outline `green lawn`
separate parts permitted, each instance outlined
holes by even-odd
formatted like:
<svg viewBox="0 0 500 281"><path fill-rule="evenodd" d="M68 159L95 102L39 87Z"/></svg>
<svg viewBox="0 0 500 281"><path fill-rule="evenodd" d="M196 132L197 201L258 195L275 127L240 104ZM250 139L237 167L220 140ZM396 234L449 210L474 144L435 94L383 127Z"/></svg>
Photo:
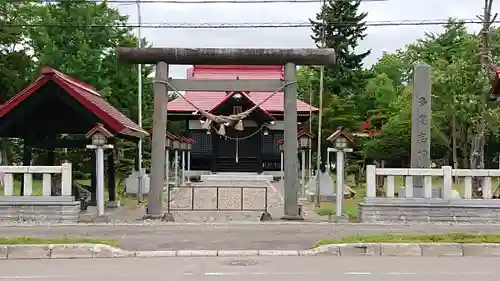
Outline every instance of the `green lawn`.
<svg viewBox="0 0 500 281"><path fill-rule="evenodd" d="M465 243L500 243L500 234L485 234L485 235L466 233L429 234L398 234L393 234L388 235L352 236L347 236L339 238L330 238L322 239L316 242L312 247L317 247L323 245L334 244L357 243Z"/></svg>
<svg viewBox="0 0 500 281"><path fill-rule="evenodd" d="M348 216L349 220L349 222L357 222L358 214L358 200L354 198L355 199L345 199L344 202L344 214ZM322 202L319 208L318 207L315 211L318 215L323 216L332 216L336 214L336 204L331 203L327 202Z"/></svg>
<svg viewBox="0 0 500 281"><path fill-rule="evenodd" d="M93 244L103 244L118 247L121 245L118 241L107 239L101 239L86 237L70 237L48 238L31 237L27 237L21 236L23 237L0 237L0 245L8 245L31 244L78 244L82 243Z"/></svg>
<svg viewBox="0 0 500 281"><path fill-rule="evenodd" d="M33 178L32 185L32 195L35 196L42 196L43 192L43 185L42 180L34 179ZM15 182L14 180L14 195L19 195L21 190L21 181L16 180ZM90 185L90 180L77 180L77 182L78 182L85 185ZM4 187L0 185L0 196L4 194Z"/></svg>
<svg viewBox="0 0 500 281"><path fill-rule="evenodd" d="M33 178L32 189L32 196L42 196L43 185L42 180L34 179ZM122 205L125 206L129 207L133 207L137 206L137 200L136 200L132 198L122 197L118 199L120 200ZM14 195L19 195L21 190L21 181L15 181L14 184ZM90 185L90 180L77 180L80 184L89 185ZM4 192L4 188L0 184L0 196L3 196ZM109 198L107 188L105 191L105 199ZM116 189L119 190L119 188Z"/></svg>
<svg viewBox="0 0 500 281"><path fill-rule="evenodd" d="M453 183L453 189L459 192L462 197L464 194L464 178L460 176L457 181ZM394 182L395 192L397 192L399 186L403 186L405 185L404 178L403 176L395 176ZM443 178L441 177L432 177L432 186L435 187L443 187ZM384 191L386 190L387 186L387 180L385 180L384 183Z"/></svg>

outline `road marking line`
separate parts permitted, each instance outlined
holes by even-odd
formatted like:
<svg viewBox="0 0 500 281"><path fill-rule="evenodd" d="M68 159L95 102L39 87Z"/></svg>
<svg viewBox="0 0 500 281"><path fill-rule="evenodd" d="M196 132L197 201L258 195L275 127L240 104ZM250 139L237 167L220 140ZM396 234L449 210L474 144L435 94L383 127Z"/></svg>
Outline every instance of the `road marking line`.
<svg viewBox="0 0 500 281"><path fill-rule="evenodd" d="M98 277L102 277L104 275L27 275L11 276L3 275L5 276L0 276L0 280L34 280L32 279L39 280L64 279L82 279L89 280L94 279ZM120 277L131 276L128 274L113 274L109 275L105 275L105 277Z"/></svg>
<svg viewBox="0 0 500 281"><path fill-rule="evenodd" d="M238 276L259 275L281 275L285 276L290 275L318 275L318 273L310 273L290 272L206 272L202 275L209 276ZM197 275L195 274L188 274L191 275Z"/></svg>
<svg viewBox="0 0 500 281"><path fill-rule="evenodd" d="M46 280L53 279L60 279L75 278L75 276L71 276L67 275L66 276L60 275L35 275L33 276L0 276L0 280L16 280L35 279L48 279Z"/></svg>
<svg viewBox="0 0 500 281"><path fill-rule="evenodd" d="M495 274L492 272L440 272L437 274L444 275L475 275L473 276L480 275L490 275Z"/></svg>
<svg viewBox="0 0 500 281"><path fill-rule="evenodd" d="M370 275L373 273L369 272L346 272L342 274L346 275Z"/></svg>
<svg viewBox="0 0 500 281"><path fill-rule="evenodd" d="M224 272L205 272L204 275L207 276L227 276L240 275L242 275L238 273Z"/></svg>

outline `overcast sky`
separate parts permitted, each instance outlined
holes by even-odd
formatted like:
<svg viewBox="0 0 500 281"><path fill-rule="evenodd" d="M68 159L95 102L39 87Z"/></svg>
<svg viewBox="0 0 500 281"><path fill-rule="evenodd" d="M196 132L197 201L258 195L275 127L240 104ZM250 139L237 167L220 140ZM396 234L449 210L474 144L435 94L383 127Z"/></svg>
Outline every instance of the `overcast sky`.
<svg viewBox="0 0 500 281"><path fill-rule="evenodd" d="M183 4L145 3L141 5L143 23L231 23L254 22L304 22L314 17L320 8L321 3L237 4ZM142 28L142 35L156 47L284 47L289 48L314 47L313 42L310 38L311 28L287 28L235 29L151 29ZM480 0L389 0L385 2L364 2L361 7L361 11L368 12L367 21L431 20L452 18L473 19L482 12L484 1ZM365 60L366 67L372 64L382 55L383 51L391 52L408 44L423 36L425 32L438 32L443 29L438 26L386 26L382 27L369 27L367 31L367 37L360 45L361 50L372 49L372 55ZM138 23L137 6L132 4L120 4L119 9L124 13L130 15L130 23ZM170 70L170 76L177 78L185 78L187 66L172 66ZM476 32L480 28L478 24L468 26ZM500 5L497 0L493 11L500 11Z"/></svg>

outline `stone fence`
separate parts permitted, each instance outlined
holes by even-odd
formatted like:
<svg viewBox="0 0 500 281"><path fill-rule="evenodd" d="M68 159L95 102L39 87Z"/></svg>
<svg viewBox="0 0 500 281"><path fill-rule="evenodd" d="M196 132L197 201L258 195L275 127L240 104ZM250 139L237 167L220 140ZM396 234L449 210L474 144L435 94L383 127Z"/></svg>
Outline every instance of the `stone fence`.
<svg viewBox="0 0 500 281"><path fill-rule="evenodd" d="M372 165L368 165L366 173L366 197L359 205L359 221L364 222L405 222L409 221L428 222L440 221L453 222L466 222L479 223L500 221L500 200L492 198L496 189L492 185L492 177L500 177L500 170L479 170L453 169L449 166L444 166L440 169L400 168L377 168ZM482 198L472 199L472 189L473 177L480 178L482 189ZM383 195L377 197L377 176L386 177ZM462 178L464 182L462 196L454 189L453 177ZM441 186L433 187L433 177L443 178ZM399 176L404 178L403 186L396 186L395 178ZM394 196L397 187L398 197ZM421 187L415 185L420 182Z"/></svg>
<svg viewBox="0 0 500 281"><path fill-rule="evenodd" d="M0 221L41 221L76 222L78 218L80 202L76 202L72 194L72 167L71 163L64 163L60 166L0 166L0 173L2 176L3 196L0 195ZM33 195L33 174L42 174L42 195ZM23 174L23 186L21 186L23 192L23 196L15 194L15 185L14 174Z"/></svg>
<svg viewBox="0 0 500 281"><path fill-rule="evenodd" d="M72 196L72 167L71 163L64 163L60 166L0 166L0 173L3 177L4 196L14 196L14 174L23 174L24 184L22 187L24 196L32 196L33 188L33 174L43 174L42 187L42 196L51 196L53 184L52 181L52 175L55 174L60 175L61 180L60 189L61 187L60 196Z"/></svg>

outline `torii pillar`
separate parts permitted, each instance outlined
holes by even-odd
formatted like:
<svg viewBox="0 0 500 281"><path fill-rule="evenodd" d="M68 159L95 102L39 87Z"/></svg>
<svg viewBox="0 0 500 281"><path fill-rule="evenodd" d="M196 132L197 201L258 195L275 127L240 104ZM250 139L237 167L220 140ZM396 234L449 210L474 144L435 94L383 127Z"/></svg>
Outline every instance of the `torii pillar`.
<svg viewBox="0 0 500 281"><path fill-rule="evenodd" d="M163 193L165 173L165 161L164 154L167 117L167 90L190 91L208 91L221 92L238 90L259 92L274 92L284 85L284 125L284 159L286 164L284 168L284 215L281 219L292 220L299 220L303 219L298 210L297 124L297 98L296 65L335 65L335 51L331 49L247 49L213 48L117 48L117 55L120 60L130 63L139 64L156 64L154 95L151 182L148 203L148 212L147 217L153 219L165 219L163 211ZM202 80L168 79L168 64L195 65L284 65L284 80ZM164 82L168 82L172 89L168 89L168 85Z"/></svg>

